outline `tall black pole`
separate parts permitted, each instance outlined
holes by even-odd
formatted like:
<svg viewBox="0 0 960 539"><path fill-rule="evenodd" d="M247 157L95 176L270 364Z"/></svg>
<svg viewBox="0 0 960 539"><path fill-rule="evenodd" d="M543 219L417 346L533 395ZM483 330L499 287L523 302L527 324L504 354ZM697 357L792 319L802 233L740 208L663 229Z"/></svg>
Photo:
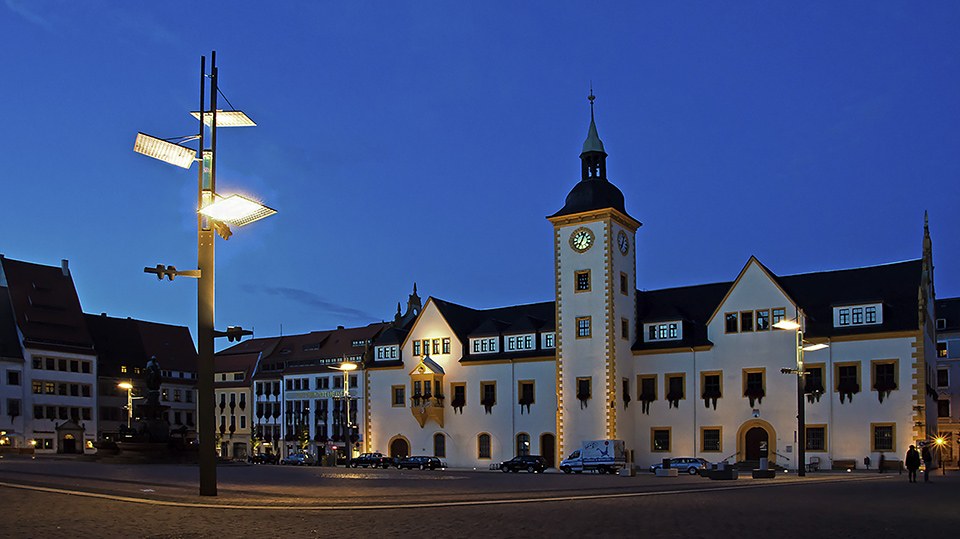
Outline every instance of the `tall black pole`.
<svg viewBox="0 0 960 539"><path fill-rule="evenodd" d="M214 371L214 259L214 232L212 224L205 216L198 214L198 267L200 271L198 282L198 354L199 358L198 373L198 424L200 443L198 459L200 475L200 496L217 496ZM204 89L206 83L205 58L201 58L200 133L201 162L199 184L199 209L213 202L215 187L215 162L216 128L215 117L217 85L216 78L215 51L211 60L210 104L213 116L211 126L211 146L209 150L204 147L205 116Z"/></svg>
<svg viewBox="0 0 960 539"><path fill-rule="evenodd" d="M805 476L805 451L806 439L805 432L804 373L803 342L803 333L802 329L797 329L797 336L796 350L797 358L797 398L798 422L797 447L798 465L797 474L800 478Z"/></svg>

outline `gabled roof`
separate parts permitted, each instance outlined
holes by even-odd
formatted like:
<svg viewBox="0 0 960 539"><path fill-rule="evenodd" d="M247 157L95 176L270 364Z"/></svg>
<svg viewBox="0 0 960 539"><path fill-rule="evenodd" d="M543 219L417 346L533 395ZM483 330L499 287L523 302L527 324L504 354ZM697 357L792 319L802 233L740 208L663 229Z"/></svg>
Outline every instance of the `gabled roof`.
<svg viewBox="0 0 960 539"><path fill-rule="evenodd" d="M550 332L555 330L555 302L545 302L481 310L467 307L431 297L430 301L434 303L459 340L464 346L464 355L461 361L499 359L525 357L536 357L555 354L554 350L540 350L538 341L536 350L522 352L498 353L490 353L479 355L471 355L469 347L469 338L499 335L508 335L530 333L536 331Z"/></svg>
<svg viewBox="0 0 960 539"><path fill-rule="evenodd" d="M81 353L93 353L93 343L85 324L78 296L66 261L59 267L41 265L0 257L0 272L8 289L15 320L22 336L24 347L48 350Z"/></svg>
<svg viewBox="0 0 960 539"><path fill-rule="evenodd" d="M806 316L806 337L827 337L897 331L915 330L919 327L917 303L922 271L922 260L908 261L868 267L784 276L777 276L757 261L759 266L788 297L793 299ZM715 311L719 308L736 282L720 283L660 290L638 292L637 303L638 337L633 346L634 351L707 345L713 344L707 339L707 324ZM840 328L833 327L833 306L883 303L883 323L878 325L847 326ZM659 322L678 319L683 321L683 340L644 342L643 323ZM751 258L744 270L756 259Z"/></svg>
<svg viewBox="0 0 960 539"><path fill-rule="evenodd" d="M85 321L94 343L94 347L98 356L98 374L105 376L120 376L120 365L143 367L150 358L155 356L163 371L197 372L198 355L188 328L127 318L109 317L104 313L100 315L85 314Z"/></svg>
<svg viewBox="0 0 960 539"><path fill-rule="evenodd" d="M806 317L806 337L829 337L846 335L895 331L914 330L919 329L918 306L918 296L922 271L922 261L918 259L908 261L868 267L777 277L778 281L785 291L798 302ZM868 303L883 302L883 323L878 325L850 326L839 328L833 328L833 307Z"/></svg>
<svg viewBox="0 0 960 539"><path fill-rule="evenodd" d="M349 360L365 356L371 342L383 331L390 326L390 323L378 322L366 326L350 328L339 327L333 330L316 331L305 334L277 337L274 346L262 350L261 365L276 365L285 374L327 372L327 366L338 364L345 358ZM232 353L236 347L219 352L218 355Z"/></svg>

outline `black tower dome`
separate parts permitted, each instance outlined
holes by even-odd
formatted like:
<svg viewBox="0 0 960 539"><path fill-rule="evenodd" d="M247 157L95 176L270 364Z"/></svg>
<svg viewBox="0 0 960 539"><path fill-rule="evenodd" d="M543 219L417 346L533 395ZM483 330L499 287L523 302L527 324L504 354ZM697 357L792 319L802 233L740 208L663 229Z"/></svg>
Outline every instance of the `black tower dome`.
<svg viewBox="0 0 960 539"><path fill-rule="evenodd" d="M565 206L551 217L556 217L601 209L612 208L628 216L626 211L622 192L606 178L606 154L596 128L593 104L595 97L591 92L589 99L591 107L591 119L586 140L585 139L581 155L581 179L566 197Z"/></svg>

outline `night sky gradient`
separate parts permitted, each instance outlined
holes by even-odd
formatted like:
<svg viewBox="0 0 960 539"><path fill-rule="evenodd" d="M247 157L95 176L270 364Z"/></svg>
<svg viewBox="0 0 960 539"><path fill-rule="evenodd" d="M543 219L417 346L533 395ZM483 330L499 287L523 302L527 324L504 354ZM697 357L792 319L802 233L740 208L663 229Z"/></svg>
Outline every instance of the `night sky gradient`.
<svg viewBox="0 0 960 539"><path fill-rule="evenodd" d="M651 289L733 280L752 254L779 275L895 262L920 257L924 210L929 211L938 298L960 296L960 162L960 1L604 2L303 1L159 2L4 0L0 10L2 84L0 252L11 258L52 265L69 258L84 311L189 326L196 336L196 281L159 282L141 268L159 263L190 269L196 265L196 166L188 172L132 152L138 130L161 137L196 134L200 56L216 49L222 93L258 123L258 128L219 131L218 191L251 194L280 212L217 243L217 326L242 325L262 337L389 320L417 281L419 292L480 309L554 299L552 227L545 217L557 211L581 174L578 156L590 122L587 96L593 83L598 131L608 153L608 177L625 193L627 211L645 224L638 233L638 288Z"/></svg>

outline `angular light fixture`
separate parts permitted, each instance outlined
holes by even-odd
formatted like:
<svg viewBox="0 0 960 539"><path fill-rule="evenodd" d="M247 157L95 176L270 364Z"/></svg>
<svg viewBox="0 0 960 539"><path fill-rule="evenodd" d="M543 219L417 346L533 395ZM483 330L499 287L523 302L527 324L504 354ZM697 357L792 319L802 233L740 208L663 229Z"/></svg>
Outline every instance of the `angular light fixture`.
<svg viewBox="0 0 960 539"><path fill-rule="evenodd" d="M139 132L135 141L134 151L153 158L178 166L182 168L189 169L196 158L197 151L180 145Z"/></svg>
<svg viewBox="0 0 960 539"><path fill-rule="evenodd" d="M827 344L820 343L816 344L805 344L802 349L806 352L821 350L829 347Z"/></svg>
<svg viewBox="0 0 960 539"><path fill-rule="evenodd" d="M217 127L248 127L257 125L246 114L241 111L235 110L222 110L218 109L216 114L217 122ZM208 126L212 125L213 119L213 113L209 111L204 111L204 124ZM200 111L193 111L190 113L195 119L200 119Z"/></svg>
<svg viewBox="0 0 960 539"><path fill-rule="evenodd" d="M277 213L275 210L257 202L237 194L225 198L217 197L216 201L199 210L200 213L215 220L239 227Z"/></svg>
<svg viewBox="0 0 960 539"><path fill-rule="evenodd" d="M797 322L790 320L784 319L772 325L775 328L786 330L796 330L800 328L800 326Z"/></svg>

